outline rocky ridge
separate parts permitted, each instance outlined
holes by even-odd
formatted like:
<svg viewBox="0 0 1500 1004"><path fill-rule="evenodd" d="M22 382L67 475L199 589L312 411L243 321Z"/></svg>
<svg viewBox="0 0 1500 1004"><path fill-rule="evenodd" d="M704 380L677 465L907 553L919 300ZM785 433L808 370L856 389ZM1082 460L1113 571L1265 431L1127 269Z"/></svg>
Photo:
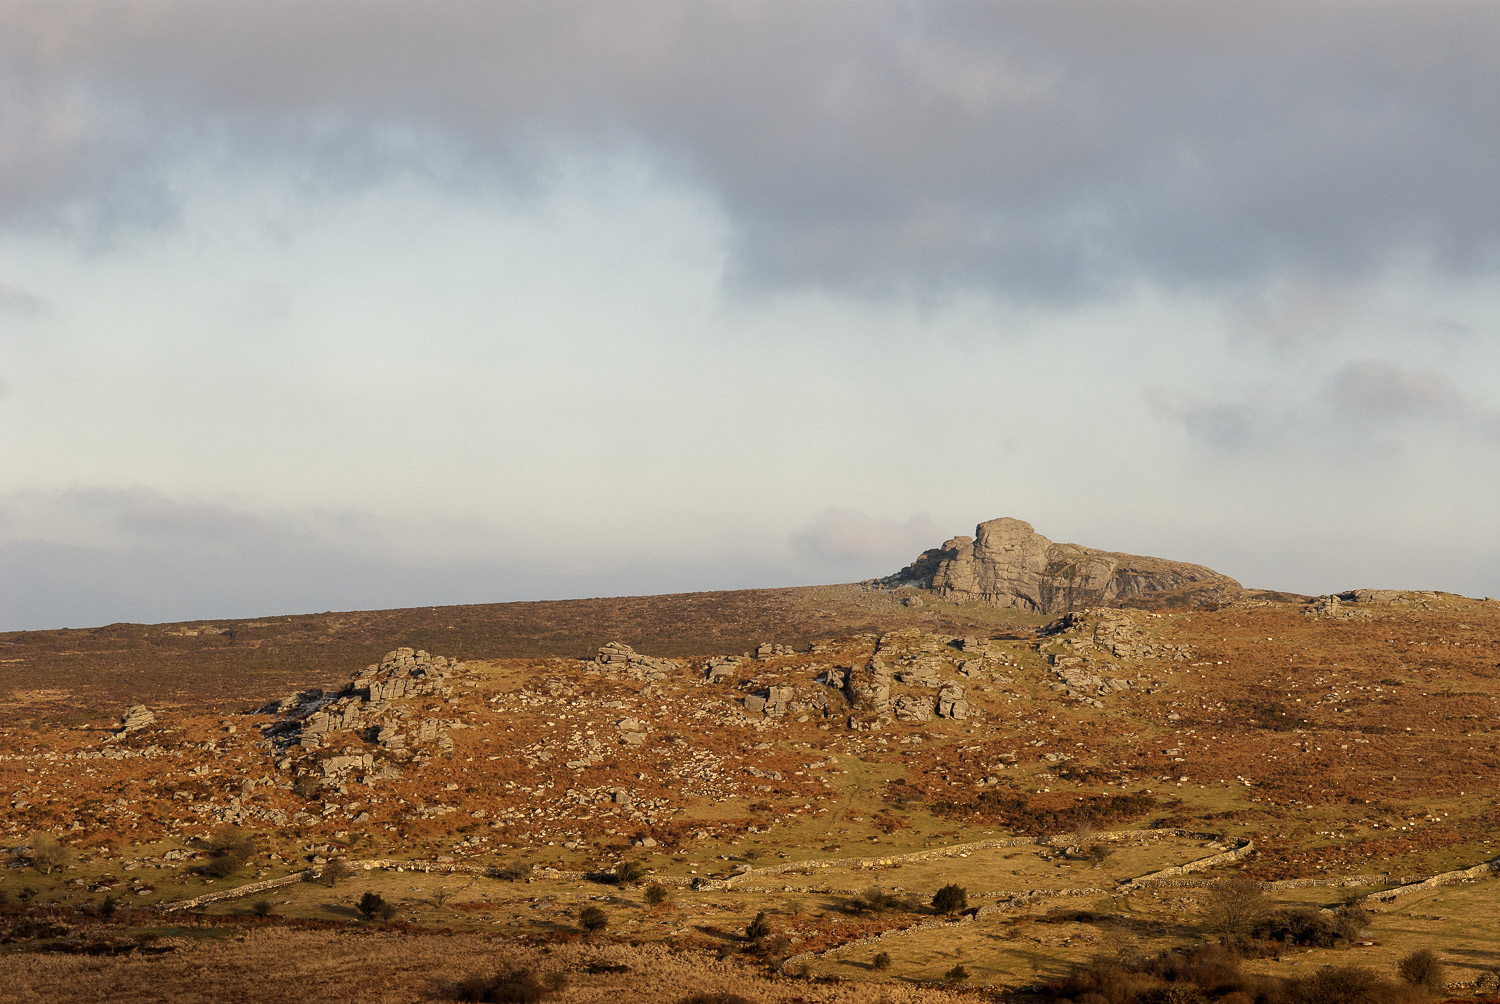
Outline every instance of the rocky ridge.
<svg viewBox="0 0 1500 1004"><path fill-rule="evenodd" d="M1104 551L1073 544L1053 543L1022 520L1005 517L978 524L974 537L957 536L924 553L908 567L878 583L887 588L912 587L927 589L945 599L976 602L1038 614L1056 614L1083 607L1122 605L1145 607L1198 605L1235 598L1244 592L1238 582L1204 566L1152 557Z"/></svg>

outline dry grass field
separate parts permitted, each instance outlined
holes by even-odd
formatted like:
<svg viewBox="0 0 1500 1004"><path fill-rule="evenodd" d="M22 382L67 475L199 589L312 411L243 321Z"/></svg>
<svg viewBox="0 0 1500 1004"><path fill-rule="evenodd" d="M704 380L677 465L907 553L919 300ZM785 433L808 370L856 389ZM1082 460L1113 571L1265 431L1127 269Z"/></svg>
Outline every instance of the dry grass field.
<svg viewBox="0 0 1500 1004"><path fill-rule="evenodd" d="M1218 609L1087 611L1051 626L1007 611L853 586L384 612L0 635L0 833L0 1000L287 1000L418 1001L455 998L454 980L511 966L567 978L546 1000L681 1000L698 991L731 991L753 1001L910 1001L1057 993L1075 967L1216 942L1210 900L1232 875L1261 884L1272 908L1332 911L1354 900L1368 913L1358 935L1322 947L1259 937L1243 971L1289 978L1355 964L1391 977L1403 956L1430 947L1448 966L1440 997L1492 992L1500 951L1495 872L1481 867L1458 883L1415 887L1430 876L1498 860L1500 604L1435 593L1326 609L1294 597L1253 596ZM950 883L966 890L968 912L935 915L933 894ZM147 726L116 736L123 709L143 703L155 716ZM446 658L433 663L381 659L402 645ZM887 674L884 704L859 695L874 673ZM238 858L223 852L231 831L250 841ZM591 907L603 912L603 930L584 931Z"/></svg>

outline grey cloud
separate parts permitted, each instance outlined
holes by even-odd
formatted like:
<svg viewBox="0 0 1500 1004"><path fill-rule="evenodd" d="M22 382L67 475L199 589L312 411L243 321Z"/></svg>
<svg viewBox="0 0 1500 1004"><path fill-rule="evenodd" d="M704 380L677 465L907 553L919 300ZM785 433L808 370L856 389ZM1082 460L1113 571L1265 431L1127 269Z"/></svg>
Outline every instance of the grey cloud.
<svg viewBox="0 0 1500 1004"><path fill-rule="evenodd" d="M23 318L31 318L41 315L47 308L47 303L42 297L21 288L0 282L0 313Z"/></svg>
<svg viewBox="0 0 1500 1004"><path fill-rule="evenodd" d="M1472 436L1492 446L1500 446L1500 412L1483 404L1477 397L1464 393L1446 374L1428 368L1406 367L1383 360L1362 359L1343 363L1328 376L1321 389L1290 400L1270 400L1266 395L1251 392L1237 398L1213 399L1187 392L1148 387L1142 397L1149 410L1159 419L1181 427L1194 443L1227 455L1273 450L1283 455L1293 448L1325 452L1332 448L1347 460L1361 461L1372 451L1388 453L1397 447L1395 437L1417 423L1433 423L1464 436Z"/></svg>
<svg viewBox="0 0 1500 1004"><path fill-rule="evenodd" d="M1380 360L1357 360L1349 363L1333 376L1329 386L1329 394L1335 406L1367 417L1380 418L1414 417L1451 420L1468 418L1472 409L1449 378L1436 370L1403 367Z"/></svg>
<svg viewBox="0 0 1500 1004"><path fill-rule="evenodd" d="M1193 441L1222 453L1239 454L1278 447L1291 428L1291 420L1259 400L1213 400L1189 392L1174 392L1158 387L1149 387L1143 395L1146 405L1156 417L1181 427Z"/></svg>
<svg viewBox="0 0 1500 1004"><path fill-rule="evenodd" d="M512 3L290 3L214 5L169 0L123 5L73 0L0 5L1 150L21 151L0 162L0 211L14 222L103 202L134 218L164 218L169 166L214 148L225 160L284 166L298 174L359 185L389 170L419 170L450 184L544 185L559 156L630 156L714 196L734 226L737 276L745 283L929 294L959 287L1040 299L1097 295L1140 280L1204 287L1253 286L1290 274L1352 282L1411 260L1459 274L1493 267L1500 242L1500 200L1491 166L1500 159L1500 57L1488 42L1500 33L1500 7L1484 1L1373 5L1335 2L1212 5L1176 0L1081 6L1042 0L938 3Z"/></svg>
<svg viewBox="0 0 1500 1004"><path fill-rule="evenodd" d="M1476 436L1494 446L1500 446L1500 412L1465 394L1444 373L1424 368L1405 367L1386 361L1366 359L1349 362L1330 379L1326 393L1328 400L1340 413L1357 415L1370 420L1394 423L1420 421L1441 423L1463 433Z"/></svg>

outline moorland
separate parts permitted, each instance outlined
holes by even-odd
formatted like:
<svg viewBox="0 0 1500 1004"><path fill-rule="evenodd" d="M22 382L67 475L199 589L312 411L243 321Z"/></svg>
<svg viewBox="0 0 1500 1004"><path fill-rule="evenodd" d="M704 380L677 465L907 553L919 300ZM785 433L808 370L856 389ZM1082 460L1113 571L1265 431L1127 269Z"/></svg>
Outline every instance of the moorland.
<svg viewBox="0 0 1500 1004"><path fill-rule="evenodd" d="M1498 990L1500 602L1435 592L1361 590L1323 598L1178 582L1168 602L1099 594L1060 612L1007 605L951 587L980 542L936 549L924 575L842 586L328 614L0 634L0 963L6 1000L234 1000L253 986L256 1001L597 1000L909 1001L1001 996L1091 1004L1141 1001L1330 1004L1485 996Z"/></svg>

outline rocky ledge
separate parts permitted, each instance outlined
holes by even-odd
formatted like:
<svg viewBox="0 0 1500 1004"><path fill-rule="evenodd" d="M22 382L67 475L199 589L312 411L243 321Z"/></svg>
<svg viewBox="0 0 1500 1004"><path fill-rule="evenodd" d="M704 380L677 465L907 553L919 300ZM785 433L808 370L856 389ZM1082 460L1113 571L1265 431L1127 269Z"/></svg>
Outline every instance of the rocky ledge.
<svg viewBox="0 0 1500 1004"><path fill-rule="evenodd" d="M1053 543L1022 520L1006 517L978 524L975 537L961 536L950 539L939 548L928 550L904 570L879 582L887 588L919 587L948 599L978 602L1040 614L1056 614L1091 606L1157 607L1195 605L1236 598L1244 591L1238 582L1202 565L1143 556L1104 551L1073 544Z"/></svg>

